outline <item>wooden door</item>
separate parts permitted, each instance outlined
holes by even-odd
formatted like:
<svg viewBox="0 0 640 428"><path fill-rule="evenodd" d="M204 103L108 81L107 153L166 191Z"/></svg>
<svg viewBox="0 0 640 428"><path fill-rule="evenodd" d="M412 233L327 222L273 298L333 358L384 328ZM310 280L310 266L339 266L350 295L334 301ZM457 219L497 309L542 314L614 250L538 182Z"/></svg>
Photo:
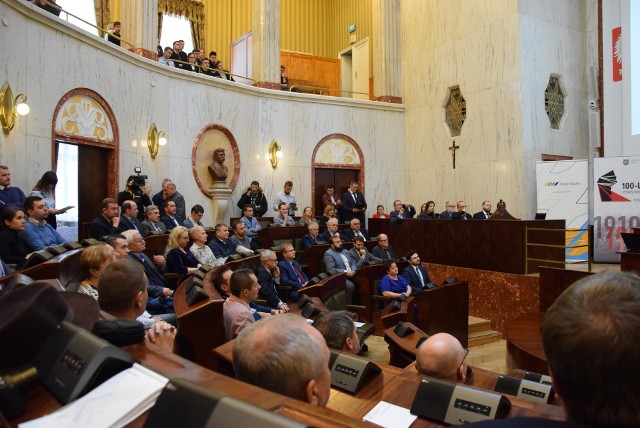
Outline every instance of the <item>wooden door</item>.
<svg viewBox="0 0 640 428"><path fill-rule="evenodd" d="M91 222L101 211L101 203L103 199L109 196L108 187L108 157L110 150L88 145L79 145L78 156L78 199L79 203L78 218L80 239L88 238L88 230L86 224Z"/></svg>
<svg viewBox="0 0 640 428"><path fill-rule="evenodd" d="M319 216L323 215L324 210L324 206L322 202L322 195L326 194L327 185L334 184L335 194L341 198L348 188L353 180L359 181L360 169L324 168L315 168L315 197L314 199L315 215Z"/></svg>

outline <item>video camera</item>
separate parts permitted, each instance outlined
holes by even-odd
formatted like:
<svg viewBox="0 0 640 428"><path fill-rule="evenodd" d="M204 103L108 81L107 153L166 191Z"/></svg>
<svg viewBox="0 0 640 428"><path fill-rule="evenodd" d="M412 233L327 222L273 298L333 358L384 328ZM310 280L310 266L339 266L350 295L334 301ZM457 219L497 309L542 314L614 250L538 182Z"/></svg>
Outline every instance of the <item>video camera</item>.
<svg viewBox="0 0 640 428"><path fill-rule="evenodd" d="M147 175L142 175L141 172L142 171L141 167L134 167L134 171L136 174L133 179L133 184L135 187L140 188L144 186L148 177Z"/></svg>

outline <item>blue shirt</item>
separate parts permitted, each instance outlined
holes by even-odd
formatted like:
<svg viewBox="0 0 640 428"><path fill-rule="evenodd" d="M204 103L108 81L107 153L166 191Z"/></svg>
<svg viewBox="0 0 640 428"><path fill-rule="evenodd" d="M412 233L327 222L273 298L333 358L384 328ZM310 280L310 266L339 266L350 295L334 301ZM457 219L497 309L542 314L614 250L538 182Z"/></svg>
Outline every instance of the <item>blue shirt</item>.
<svg viewBox="0 0 640 428"><path fill-rule="evenodd" d="M25 230L21 234L22 238L33 251L38 251L50 246L61 245L66 242L56 230L50 225L46 223L43 226L35 225L28 219L25 224Z"/></svg>
<svg viewBox="0 0 640 428"><path fill-rule="evenodd" d="M385 275L381 280L379 287L381 293L388 291L395 293L401 294L406 292L408 287L408 283L404 277L398 274L398 279L394 280L387 275Z"/></svg>

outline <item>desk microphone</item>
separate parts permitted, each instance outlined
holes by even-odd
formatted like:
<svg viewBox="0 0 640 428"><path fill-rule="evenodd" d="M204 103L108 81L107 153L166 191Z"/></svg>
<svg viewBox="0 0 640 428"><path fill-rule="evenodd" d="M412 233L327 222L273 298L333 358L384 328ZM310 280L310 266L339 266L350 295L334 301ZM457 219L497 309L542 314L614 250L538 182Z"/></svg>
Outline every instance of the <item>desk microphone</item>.
<svg viewBox="0 0 640 428"><path fill-rule="evenodd" d="M4 415L9 421L23 413L25 409L25 405L23 397L28 391L34 387L37 381L38 377L37 371L35 367L31 367L14 374L0 375L0 414Z"/></svg>

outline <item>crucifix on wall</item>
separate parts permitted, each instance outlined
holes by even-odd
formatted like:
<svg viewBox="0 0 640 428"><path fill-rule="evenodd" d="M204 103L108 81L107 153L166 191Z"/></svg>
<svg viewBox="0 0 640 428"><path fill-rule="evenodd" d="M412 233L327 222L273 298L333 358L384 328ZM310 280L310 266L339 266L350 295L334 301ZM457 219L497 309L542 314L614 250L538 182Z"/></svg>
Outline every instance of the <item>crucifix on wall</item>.
<svg viewBox="0 0 640 428"><path fill-rule="evenodd" d="M448 148L451 151L453 164L453 169L457 168L456 167L456 150L460 148L460 146L457 146L455 140L454 140L452 144L453 145Z"/></svg>

